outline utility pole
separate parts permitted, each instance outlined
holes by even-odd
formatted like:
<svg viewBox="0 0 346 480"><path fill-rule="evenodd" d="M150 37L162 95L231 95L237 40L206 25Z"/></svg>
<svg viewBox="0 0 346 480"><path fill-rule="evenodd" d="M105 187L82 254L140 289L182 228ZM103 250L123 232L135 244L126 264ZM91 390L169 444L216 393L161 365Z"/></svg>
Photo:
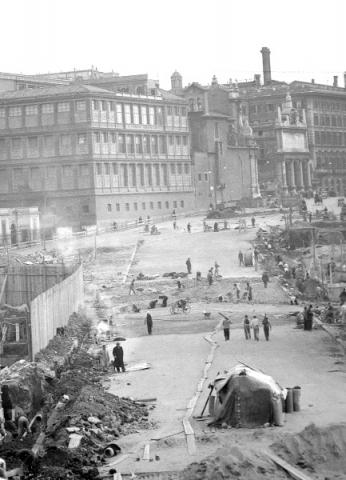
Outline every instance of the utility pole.
<svg viewBox="0 0 346 480"><path fill-rule="evenodd" d="M315 230L313 226L311 231L312 233L312 240L313 258L313 262L314 272L316 272L316 253L315 236Z"/></svg>

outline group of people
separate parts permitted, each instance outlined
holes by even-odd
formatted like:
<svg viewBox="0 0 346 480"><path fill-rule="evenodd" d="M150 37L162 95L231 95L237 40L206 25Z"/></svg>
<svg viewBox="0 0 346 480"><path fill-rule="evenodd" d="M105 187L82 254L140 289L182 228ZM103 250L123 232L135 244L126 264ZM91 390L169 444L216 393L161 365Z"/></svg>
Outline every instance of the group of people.
<svg viewBox="0 0 346 480"><path fill-rule="evenodd" d="M254 314L251 321L248 315L245 315L243 323L244 332L246 341L251 339L251 329L253 332L253 338L255 341L259 341L260 323L258 317ZM232 323L231 319L227 315L221 314L224 319L222 325L225 341L229 341L230 337L230 327ZM270 332L272 328L270 321L265 313L262 322L263 330L266 341L269 341Z"/></svg>

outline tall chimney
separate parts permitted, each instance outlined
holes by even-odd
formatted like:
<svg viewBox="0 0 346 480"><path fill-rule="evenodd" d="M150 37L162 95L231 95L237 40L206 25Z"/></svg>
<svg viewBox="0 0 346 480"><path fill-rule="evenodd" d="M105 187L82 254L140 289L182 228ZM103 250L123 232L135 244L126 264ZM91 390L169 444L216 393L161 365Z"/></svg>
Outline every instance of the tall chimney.
<svg viewBox="0 0 346 480"><path fill-rule="evenodd" d="M270 56L270 51L268 47L263 47L261 50L263 66L264 85L268 85L271 84L271 75Z"/></svg>
<svg viewBox="0 0 346 480"><path fill-rule="evenodd" d="M338 76L333 76L333 87L338 87Z"/></svg>

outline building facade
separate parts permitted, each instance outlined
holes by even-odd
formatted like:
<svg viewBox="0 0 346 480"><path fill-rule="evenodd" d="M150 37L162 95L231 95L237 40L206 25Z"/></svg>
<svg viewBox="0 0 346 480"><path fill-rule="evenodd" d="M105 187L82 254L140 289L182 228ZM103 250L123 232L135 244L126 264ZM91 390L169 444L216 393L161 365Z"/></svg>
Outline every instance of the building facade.
<svg viewBox="0 0 346 480"><path fill-rule="evenodd" d="M193 163L196 203L197 209L203 209L220 204L231 204L243 199L253 199L259 197L259 191L257 165L257 146L253 140L252 131L247 122L244 123L239 110L239 101L230 97L230 90L218 84L217 80L214 76L210 86L203 86L195 82L184 89L183 94L188 103L191 134L191 154ZM179 93L181 76L176 71L172 76L172 89Z"/></svg>
<svg viewBox="0 0 346 480"><path fill-rule="evenodd" d="M42 214L42 227L46 229L68 226L78 229L88 225L109 225L120 220L166 214L173 210L190 211L194 209L194 198L191 171L190 144L190 134L185 100L162 90L154 85L148 93L147 76L142 77L142 90L138 90L140 79L136 79L134 93L123 92L122 86L127 83L115 76L112 90L89 84L76 83L69 85L11 91L0 93L0 205L4 207L20 207L38 205Z"/></svg>
<svg viewBox="0 0 346 480"><path fill-rule="evenodd" d="M338 77L333 77L332 85L316 84L314 80L307 82L296 81L289 83L273 80L271 76L270 63L270 50L265 47L261 50L263 62L263 75L264 81L261 85L260 75L255 75L254 81L228 85L233 94L239 96L243 113L248 119L259 147L259 171L260 183L263 190L274 191L278 188L277 173L278 169L277 162L281 162L278 152L280 148L276 127L277 121L277 111L285 102L287 92L292 97L292 107L300 111L304 110L307 130L311 184L313 190L325 189L338 195L346 195L346 75L343 87L338 86ZM310 189L310 180L304 183L304 187Z"/></svg>

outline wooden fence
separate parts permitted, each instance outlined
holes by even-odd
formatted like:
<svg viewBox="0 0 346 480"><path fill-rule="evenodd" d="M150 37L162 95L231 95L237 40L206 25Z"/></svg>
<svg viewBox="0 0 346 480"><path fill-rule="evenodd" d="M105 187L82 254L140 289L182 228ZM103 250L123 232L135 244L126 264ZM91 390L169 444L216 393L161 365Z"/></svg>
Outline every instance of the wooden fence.
<svg viewBox="0 0 346 480"><path fill-rule="evenodd" d="M48 343L54 336L57 328L67 325L70 316L73 312L77 312L79 307L82 306L84 297L83 284L83 270L81 265L76 271L59 283L56 284L33 299L30 304L31 320L31 356L33 360L35 356L41 349L46 347Z"/></svg>
<svg viewBox="0 0 346 480"><path fill-rule="evenodd" d="M5 292L5 303L16 306L26 303L28 306L32 300L43 292L64 280L76 270L76 265L72 266L68 266L64 264L35 264L31 265L10 265L7 270L7 280Z"/></svg>

